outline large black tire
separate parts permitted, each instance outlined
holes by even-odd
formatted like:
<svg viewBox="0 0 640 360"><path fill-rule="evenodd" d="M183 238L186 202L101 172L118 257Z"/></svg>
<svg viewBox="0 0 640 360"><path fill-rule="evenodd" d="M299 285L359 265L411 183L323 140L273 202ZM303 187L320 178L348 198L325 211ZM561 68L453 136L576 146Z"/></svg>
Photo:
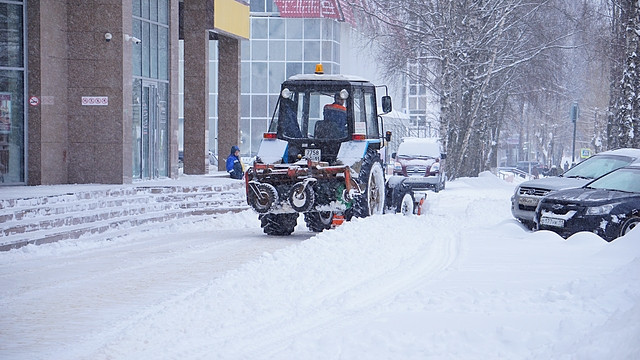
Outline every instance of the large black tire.
<svg viewBox="0 0 640 360"><path fill-rule="evenodd" d="M285 214L264 214L259 216L264 233L268 235L283 236L287 236L291 234L294 230L297 223L298 213L287 213Z"/></svg>
<svg viewBox="0 0 640 360"><path fill-rule="evenodd" d="M325 211L323 212L309 212L304 214L304 218L307 226L310 231L317 232L322 232L323 230L330 229L332 224L333 212L329 211Z"/></svg>
<svg viewBox="0 0 640 360"><path fill-rule="evenodd" d="M363 218L375 214L382 214L384 210L385 188L384 174L381 159L376 151L369 149L366 154L360 172L358 181L359 181L362 193L354 199L354 216Z"/></svg>

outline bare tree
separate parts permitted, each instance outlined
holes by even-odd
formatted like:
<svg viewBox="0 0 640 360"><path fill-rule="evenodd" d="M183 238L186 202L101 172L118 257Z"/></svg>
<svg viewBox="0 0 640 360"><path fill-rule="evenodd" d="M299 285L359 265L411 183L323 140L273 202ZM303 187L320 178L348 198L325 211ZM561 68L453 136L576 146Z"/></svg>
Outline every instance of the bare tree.
<svg viewBox="0 0 640 360"><path fill-rule="evenodd" d="M496 0L492 1L470 0L455 1L443 0L369 0L366 7L352 0L352 5L360 10L367 20L365 24L367 31L380 47L381 60L389 76L403 74L424 83L440 100L440 136L448 155L448 169L451 177L474 176L495 164L501 129L511 110L513 99L519 97L535 104L537 97L544 98L539 92L540 84L547 84L546 89L554 92L558 87L553 76L558 65L554 60L553 52L568 46L565 41L570 36L559 16L549 16L558 12L560 1L546 0Z"/></svg>

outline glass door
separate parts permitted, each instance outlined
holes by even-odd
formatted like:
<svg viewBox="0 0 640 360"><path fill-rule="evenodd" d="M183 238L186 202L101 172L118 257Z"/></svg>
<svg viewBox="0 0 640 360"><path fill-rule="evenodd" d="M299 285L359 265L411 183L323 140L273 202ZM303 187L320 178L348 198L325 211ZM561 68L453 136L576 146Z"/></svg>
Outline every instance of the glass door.
<svg viewBox="0 0 640 360"><path fill-rule="evenodd" d="M168 106L166 99L168 86L166 83L135 79L133 86L133 140L134 144L133 151L133 179L151 179L168 176L168 120L167 116Z"/></svg>
<svg viewBox="0 0 640 360"><path fill-rule="evenodd" d="M143 179L158 178L157 165L159 156L158 151L158 144L157 140L158 136L157 96L157 88L156 84L152 83L143 82L142 91L142 125L141 133L142 137L141 142L141 174Z"/></svg>

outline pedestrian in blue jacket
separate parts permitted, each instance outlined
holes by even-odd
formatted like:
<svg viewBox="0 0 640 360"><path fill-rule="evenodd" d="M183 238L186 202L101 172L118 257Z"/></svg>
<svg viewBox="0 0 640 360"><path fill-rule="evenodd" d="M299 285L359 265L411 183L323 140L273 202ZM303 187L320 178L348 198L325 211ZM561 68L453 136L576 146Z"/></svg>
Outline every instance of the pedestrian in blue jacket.
<svg viewBox="0 0 640 360"><path fill-rule="evenodd" d="M235 145L231 147L231 151L229 156L226 161L226 169L232 179L243 179L243 168L242 163L240 159L240 150L238 146Z"/></svg>

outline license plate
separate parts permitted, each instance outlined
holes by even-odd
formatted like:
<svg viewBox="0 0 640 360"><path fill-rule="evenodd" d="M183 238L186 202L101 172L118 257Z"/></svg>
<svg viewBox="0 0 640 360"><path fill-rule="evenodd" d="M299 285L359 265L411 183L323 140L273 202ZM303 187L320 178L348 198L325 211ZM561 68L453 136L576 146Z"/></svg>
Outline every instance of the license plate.
<svg viewBox="0 0 640 360"><path fill-rule="evenodd" d="M528 197L520 197L518 202L519 202L520 205L529 206L537 206L539 201L539 199L538 198Z"/></svg>
<svg viewBox="0 0 640 360"><path fill-rule="evenodd" d="M546 217L542 216L539 222L543 225L551 226L556 227L564 227L564 220L555 218Z"/></svg>
<svg viewBox="0 0 640 360"><path fill-rule="evenodd" d="M313 161L319 162L321 159L321 150L319 149L305 149L305 158L309 159Z"/></svg>

